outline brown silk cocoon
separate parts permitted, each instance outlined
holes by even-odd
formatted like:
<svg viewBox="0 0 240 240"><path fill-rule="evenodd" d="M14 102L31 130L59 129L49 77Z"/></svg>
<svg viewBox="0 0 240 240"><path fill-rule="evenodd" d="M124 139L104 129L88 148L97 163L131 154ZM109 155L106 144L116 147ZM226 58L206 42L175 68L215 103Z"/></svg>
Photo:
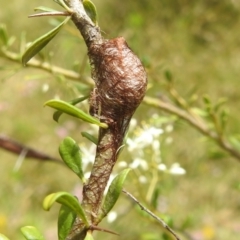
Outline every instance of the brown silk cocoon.
<svg viewBox="0 0 240 240"><path fill-rule="evenodd" d="M119 118L126 119L130 119L136 109L141 102L145 94L147 85L147 78L145 70L141 62L128 46L124 38L120 37L114 39L108 40L101 44L91 46L89 50L89 56L91 64L93 68L92 76L96 84L96 88L93 93L90 102L91 108L90 113L99 115L108 122L119 120Z"/></svg>

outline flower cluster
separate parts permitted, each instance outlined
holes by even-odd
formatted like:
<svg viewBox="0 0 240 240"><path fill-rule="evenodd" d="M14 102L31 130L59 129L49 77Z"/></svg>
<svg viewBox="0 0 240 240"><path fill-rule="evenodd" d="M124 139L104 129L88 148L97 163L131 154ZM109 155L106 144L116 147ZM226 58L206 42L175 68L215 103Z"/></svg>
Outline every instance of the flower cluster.
<svg viewBox="0 0 240 240"><path fill-rule="evenodd" d="M152 125L144 124L141 128L135 119L132 119L131 123L131 127L135 129L134 134L128 137L126 143L127 150L131 153L133 159L130 164L121 160L118 164L119 167L129 167L133 169L139 168L144 171L147 171L154 167L160 171L163 171L170 174L178 175L182 175L186 173L185 169L181 167L179 163L174 163L168 167L162 160L161 155L161 143L164 141L169 144L172 142L172 138L168 136L173 129L173 125L169 124L164 129L161 127L156 127ZM143 176L139 176L139 181L146 182L146 180Z"/></svg>

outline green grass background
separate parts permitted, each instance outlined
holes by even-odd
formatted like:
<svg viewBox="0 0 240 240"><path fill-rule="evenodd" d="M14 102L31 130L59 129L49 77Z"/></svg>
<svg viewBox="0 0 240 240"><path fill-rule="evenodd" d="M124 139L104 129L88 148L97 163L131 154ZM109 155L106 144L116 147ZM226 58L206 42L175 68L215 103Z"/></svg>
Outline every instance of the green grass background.
<svg viewBox="0 0 240 240"><path fill-rule="evenodd" d="M176 88L184 98L189 99L193 92L198 98L196 105L202 107L202 95L208 95L215 103L219 98L226 97L229 120L226 131L229 136L239 134L239 123L240 91L239 86L240 64L240 1L212 0L195 1L185 0L145 0L133 1L95 0L99 15L99 25L107 38L121 36L125 37L130 47L139 55L146 67L151 87L147 94L151 96L158 97L167 94L164 85L164 70L169 69L174 76ZM171 134L174 142L169 146L162 144L162 157L167 164L178 162L187 170L187 174L180 177L163 174L159 178L160 200L161 204L167 203L166 214L173 219L174 227L182 230L191 235L190 239L185 234L182 239L238 240L240 233L240 191L239 162L226 154L212 142L205 139L201 134L184 122L177 121ZM56 96L67 100L76 97L76 89L51 75L40 70L25 68L1 57L0 66L9 68L0 71L0 132L51 155L58 156L57 150L63 132L80 141L85 141L80 136L80 131L84 128L77 121L67 118L58 125L51 120L52 110L42 107L44 102ZM42 199L49 193L61 190L72 191L81 187L77 183L77 178L66 169L53 163L42 163L32 160L26 160L17 172L13 171L18 157L0 149L0 231L12 239L23 239L18 228L25 225L34 225L41 229L47 239L56 239L56 220L58 205L49 212L44 212L41 207ZM27 42L32 41L53 27L49 23L50 18L28 19L27 16L33 12L34 7L42 5L54 8L59 8L52 0L30 1L17 0L6 1L0 0L0 22L6 24L9 34L20 38L22 32L26 33ZM97 233L98 239L162 239L162 229L153 221L135 210L123 196L116 207L122 213L117 221L111 224L105 222L101 225L122 234L119 237ZM86 56L86 48L72 23L43 51L53 55L51 60L54 64L67 68L73 68L83 62ZM156 112L165 116L163 112L142 105L137 112L137 118L144 120ZM131 175L127 184L127 189L138 195L138 190L131 182L135 175ZM42 91L44 84L51 86L46 93ZM16 51L20 48L17 40L12 49ZM89 77L88 66L84 74ZM141 189L142 196L148 190ZM19 69L14 74L12 69Z"/></svg>

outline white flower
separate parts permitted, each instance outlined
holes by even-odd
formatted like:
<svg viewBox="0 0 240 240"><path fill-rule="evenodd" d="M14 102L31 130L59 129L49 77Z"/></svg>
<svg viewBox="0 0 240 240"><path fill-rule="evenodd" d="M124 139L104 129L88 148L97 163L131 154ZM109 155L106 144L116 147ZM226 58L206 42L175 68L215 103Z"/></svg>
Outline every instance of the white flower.
<svg viewBox="0 0 240 240"><path fill-rule="evenodd" d="M122 168L126 168L127 166L127 162L123 161L119 161L121 162L118 162L118 167Z"/></svg>
<svg viewBox="0 0 240 240"><path fill-rule="evenodd" d="M130 122L130 128L135 128L137 125L137 120L134 118L132 118Z"/></svg>
<svg viewBox="0 0 240 240"><path fill-rule="evenodd" d="M110 223L116 220L117 216L117 213L114 211L112 211L108 213L107 217L107 221Z"/></svg>
<svg viewBox="0 0 240 240"><path fill-rule="evenodd" d="M129 163L129 167L133 169L140 167L144 170L148 170L148 165L146 161L142 159L138 158L136 158L130 165Z"/></svg>
<svg viewBox="0 0 240 240"><path fill-rule="evenodd" d="M142 175L142 176L139 177L139 182L144 184L148 182L147 178L146 177Z"/></svg>
<svg viewBox="0 0 240 240"><path fill-rule="evenodd" d="M161 152L159 151L160 149L160 142L158 140L154 140L152 144L152 149L156 152Z"/></svg>
<svg viewBox="0 0 240 240"><path fill-rule="evenodd" d="M137 143L131 139L129 138L127 138L126 142L128 146L128 150L131 151L132 151L137 148Z"/></svg>
<svg viewBox="0 0 240 240"><path fill-rule="evenodd" d="M162 163L158 165L158 170L162 171L166 171L167 168L165 164Z"/></svg>
<svg viewBox="0 0 240 240"><path fill-rule="evenodd" d="M186 171L185 169L181 167L179 163L176 163L172 164L172 165L169 170L169 173L176 175L183 175L187 172Z"/></svg>
<svg viewBox="0 0 240 240"><path fill-rule="evenodd" d="M164 130L153 127L148 128L150 129L144 129L143 133L140 135L138 139L135 140L140 143L142 143L140 142L147 144L145 145L149 145L152 144L153 140L164 132L162 131Z"/></svg>
<svg viewBox="0 0 240 240"><path fill-rule="evenodd" d="M148 128L147 130L147 128L143 129L143 130L139 136L132 140L133 139L128 138L127 141L129 151L132 151L136 149L141 149L152 144L154 140L158 137L163 133L163 130L158 128L152 127Z"/></svg>
<svg viewBox="0 0 240 240"><path fill-rule="evenodd" d="M165 131L169 133L173 131L173 125L170 124L166 126Z"/></svg>
<svg viewBox="0 0 240 240"><path fill-rule="evenodd" d="M45 82L42 86L42 90L44 93L48 91L49 89L49 85L46 83Z"/></svg>

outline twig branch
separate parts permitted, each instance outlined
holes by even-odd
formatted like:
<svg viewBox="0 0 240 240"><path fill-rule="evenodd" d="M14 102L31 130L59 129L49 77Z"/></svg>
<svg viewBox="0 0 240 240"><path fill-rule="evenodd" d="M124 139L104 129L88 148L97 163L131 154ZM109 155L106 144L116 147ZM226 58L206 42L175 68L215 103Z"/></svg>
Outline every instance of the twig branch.
<svg viewBox="0 0 240 240"><path fill-rule="evenodd" d="M179 236L177 236L177 235L164 221L149 210L145 207L131 194L125 190L122 190L123 194L124 193L130 198L137 204L138 204L140 208L156 220L161 224L163 228L164 228L174 236L176 240L181 240Z"/></svg>
<svg viewBox="0 0 240 240"><path fill-rule="evenodd" d="M80 82L81 76L80 74L76 72L71 70L65 69L61 67L50 64L51 63L41 61L34 58L33 58L27 63L27 67L31 67L36 68L52 73L62 75L65 77L70 79L71 80ZM17 53L7 50L2 49L2 53L4 57L10 60L21 64L21 55ZM84 82L89 85L91 85L90 81L86 81L86 79Z"/></svg>
<svg viewBox="0 0 240 240"><path fill-rule="evenodd" d="M148 105L161 109L167 112L175 115L186 121L204 135L210 138L216 142L219 146L239 161L240 161L240 152L233 148L229 142L221 136L216 133L216 132L209 129L206 125L204 121L199 118L195 118L194 116L190 114L186 111L179 108L171 104L155 98L149 97L145 97L144 102Z"/></svg>
<svg viewBox="0 0 240 240"><path fill-rule="evenodd" d="M20 143L15 140L14 140L2 135L0 135L0 148L4 149L12 153L19 155L23 153L24 151L24 158L32 158L43 161L53 161L57 163L61 163L62 164L63 162L56 158L50 156L46 154L34 149Z"/></svg>
<svg viewBox="0 0 240 240"><path fill-rule="evenodd" d="M61 12L55 11L57 12L45 12L33 14L28 16L30 18L38 17L51 16L68 16L72 15L70 13L66 11L65 12Z"/></svg>

